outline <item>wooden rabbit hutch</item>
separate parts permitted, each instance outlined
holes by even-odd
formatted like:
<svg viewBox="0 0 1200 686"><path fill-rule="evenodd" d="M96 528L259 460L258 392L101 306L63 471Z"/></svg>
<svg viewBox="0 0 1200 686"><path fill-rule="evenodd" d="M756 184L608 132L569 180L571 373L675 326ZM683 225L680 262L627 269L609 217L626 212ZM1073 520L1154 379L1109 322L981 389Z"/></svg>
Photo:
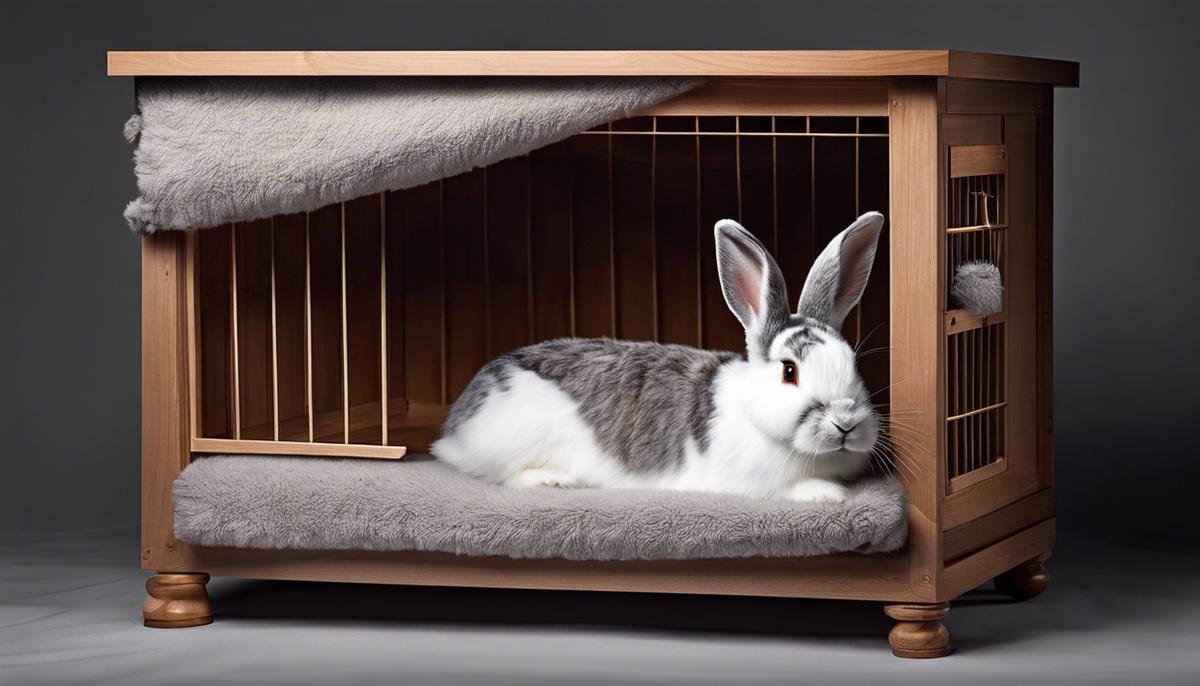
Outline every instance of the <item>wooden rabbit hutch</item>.
<svg viewBox="0 0 1200 686"><path fill-rule="evenodd" d="M680 76L704 79L681 95L522 155L408 189L372 193L306 211L186 232L162 230L142 236L142 567L155 572L143 614L150 626L190 626L208 622L212 613L204 586L209 576L430 585L754 595L878 601L897 623L889 638L897 656L934 658L949 650L944 619L953 599L993 579L999 591L1027 599L1048 582L1043 564L1054 544L1051 340L1052 152L1053 88L1079 82L1075 63L944 50L909 51L387 52L111 52L108 75L140 78L373 76L378 77ZM862 375L893 418L893 455L908 501L908 544L892 553L692 560L585 561L466 556L432 552L215 548L184 544L173 529L172 483L197 455L217 453L395 459L428 449L452 401L486 360L527 343L564 336L616 336L742 351L742 332L721 299L713 262L712 222L733 215L772 248L795 294L821 245L862 211L883 210L888 220L868 292L844 326L847 340L862 347ZM1004 308L984 318L953 307L948 283L958 264L981 258L995 263L1003 274Z"/></svg>

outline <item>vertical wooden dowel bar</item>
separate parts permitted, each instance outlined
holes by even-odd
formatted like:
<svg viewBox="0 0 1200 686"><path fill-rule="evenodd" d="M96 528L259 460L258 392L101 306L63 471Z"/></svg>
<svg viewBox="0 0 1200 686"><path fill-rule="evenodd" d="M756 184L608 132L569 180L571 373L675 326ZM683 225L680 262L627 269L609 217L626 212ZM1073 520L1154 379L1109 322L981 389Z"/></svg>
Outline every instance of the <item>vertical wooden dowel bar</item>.
<svg viewBox="0 0 1200 686"><path fill-rule="evenodd" d="M346 241L345 202L339 204L339 233L340 281L341 313L341 351L342 397L343 443L350 443L349 362L348 335L347 293L346 288Z"/></svg>
<svg viewBox="0 0 1200 686"><path fill-rule="evenodd" d="M379 193L379 259L380 281L380 353L381 445L390 445L389 439L388 338L388 325L387 314L388 308L387 285L387 244L386 240L387 228L386 193Z"/></svg>
<svg viewBox="0 0 1200 686"><path fill-rule="evenodd" d="M525 162L525 231L524 235L525 253L525 276L527 327L527 341L532 344L535 340L535 319L534 266L533 235L533 187L534 179L532 154L526 154L524 158Z"/></svg>
<svg viewBox="0 0 1200 686"><path fill-rule="evenodd" d="M737 208L737 221L744 225L742 182L742 169L741 160L742 156L741 123L741 116L734 116L734 122L735 126L734 130L735 150L735 164Z"/></svg>
<svg viewBox="0 0 1200 686"><path fill-rule="evenodd" d="M657 219L658 201L657 192L658 144L658 136L652 135L650 184L651 220L650 237L651 255L650 259L651 271L651 318L653 329L652 340L660 340L660 329L659 320L660 314L657 247L658 243L658 224ZM657 134L658 130L658 116L651 117L652 125L652 133Z"/></svg>
<svg viewBox="0 0 1200 686"><path fill-rule="evenodd" d="M778 180L778 149L777 122L775 116L770 116L771 142L771 190L772 204L771 208L772 222L772 249L774 254L778 256L780 249L779 224L779 206L778 197L779 193Z"/></svg>
<svg viewBox="0 0 1200 686"><path fill-rule="evenodd" d="M696 242L697 248L695 252L696 266L695 294L696 310L696 346L701 347L705 345L704 299L705 295L704 290L703 274L704 264L701 259L704 252L702 247L707 239L705 235L701 210L701 175L700 116L694 116L693 121L695 134L694 141L695 171L695 204L696 226Z"/></svg>
<svg viewBox="0 0 1200 686"><path fill-rule="evenodd" d="M276 267L275 222L272 217L270 224L270 297L271 339L272 388L273 440L278 441L280 437L279 394L278 343L277 286Z"/></svg>
<svg viewBox="0 0 1200 686"><path fill-rule="evenodd" d="M304 292L305 361L306 378L305 383L305 395L307 422L308 442L315 442L314 418L315 410L313 394L313 376L314 372L312 334L313 321L312 312L312 278L311 273L312 269L310 227L310 214L305 211L304 222L304 239L305 243L304 262L305 269Z"/></svg>
<svg viewBox="0 0 1200 686"><path fill-rule="evenodd" d="M862 211L860 195L861 177L861 139L857 134L854 140L854 170L853 174L854 184L854 217L861 216ZM862 343L862 308L861 303L854 307L855 321L855 336L854 343L856 347ZM855 117L855 134L861 133L861 117Z"/></svg>
<svg viewBox="0 0 1200 686"><path fill-rule="evenodd" d="M489 200L491 191L488 167L484 167L482 171L483 175L483 215L482 219L483 235L484 306L485 357L491 359L494 355L494 348L492 326L492 301L490 243L491 245Z"/></svg>
<svg viewBox="0 0 1200 686"><path fill-rule="evenodd" d="M446 231L445 208L445 180L441 178L438 182L438 204L437 221L439 264L439 289L440 305L439 309L440 363L440 397L442 406L449 404L448 391L448 350L447 337L448 325L447 302L448 279L446 265ZM530 326L532 331L533 316L532 311L533 294L532 289L532 274L530 271L529 280Z"/></svg>
<svg viewBox="0 0 1200 686"><path fill-rule="evenodd" d="M241 439L240 380L238 330L238 284L237 261L237 224L230 224L230 295L232 362L232 397L234 432L235 439Z"/></svg>
<svg viewBox="0 0 1200 686"><path fill-rule="evenodd" d="M614 163L614 150L613 123L609 122L607 126L608 133L606 137L607 191L607 232L609 300L609 335L616 337L618 333L618 318L616 260L616 243L614 223L614 185L613 181ZM653 188L651 188L651 200L653 203ZM656 119L652 117L651 121L653 126Z"/></svg>
<svg viewBox="0 0 1200 686"><path fill-rule="evenodd" d="M188 345L188 365L187 392L189 401L188 434L191 439L197 438L201 432L201 393L200 384L201 372L200 349L198 320L201 309L198 305L199 292L196 284L198 253L196 232L188 232L186 237L185 252L185 266L186 330Z"/></svg>

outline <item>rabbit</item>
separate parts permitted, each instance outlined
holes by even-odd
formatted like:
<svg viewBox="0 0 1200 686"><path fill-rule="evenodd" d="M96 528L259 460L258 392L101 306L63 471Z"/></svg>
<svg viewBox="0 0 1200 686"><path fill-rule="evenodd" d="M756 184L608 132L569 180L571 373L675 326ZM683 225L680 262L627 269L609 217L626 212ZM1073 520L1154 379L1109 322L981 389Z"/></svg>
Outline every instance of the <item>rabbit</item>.
<svg viewBox="0 0 1200 686"><path fill-rule="evenodd" d="M725 218L714 225L720 285L727 305L746 330L746 356L676 345L597 338L548 340L504 354L482 367L450 409L441 436L430 448L435 457L473 476L507 486L679 489L735 494L756 498L784 498L811 503L840 503L847 497L844 483L866 470L881 424L857 369L855 352L839 332L845 316L859 302L871 271L884 217L873 211L860 217L825 246L807 276L796 312L790 312L783 273L761 242L737 222Z"/></svg>

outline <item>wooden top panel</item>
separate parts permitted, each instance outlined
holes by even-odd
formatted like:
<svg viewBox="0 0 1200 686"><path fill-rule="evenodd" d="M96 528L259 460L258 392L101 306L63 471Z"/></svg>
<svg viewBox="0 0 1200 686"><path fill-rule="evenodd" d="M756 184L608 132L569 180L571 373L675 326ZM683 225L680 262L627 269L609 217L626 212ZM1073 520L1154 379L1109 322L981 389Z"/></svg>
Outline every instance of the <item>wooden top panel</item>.
<svg viewBox="0 0 1200 686"><path fill-rule="evenodd" d="M115 51L107 53L108 76L316 76L329 75L432 76L569 76L574 75L756 77L859 77L932 76L1029 82L1068 86L1078 86L1077 62L943 50L729 51L623 51Z"/></svg>

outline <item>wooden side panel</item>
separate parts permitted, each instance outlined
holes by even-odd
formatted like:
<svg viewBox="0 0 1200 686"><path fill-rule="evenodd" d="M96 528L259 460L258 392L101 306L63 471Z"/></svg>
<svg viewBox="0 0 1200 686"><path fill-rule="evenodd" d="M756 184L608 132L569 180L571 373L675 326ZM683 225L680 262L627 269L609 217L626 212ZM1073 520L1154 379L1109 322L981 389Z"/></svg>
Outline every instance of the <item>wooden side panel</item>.
<svg viewBox="0 0 1200 686"><path fill-rule="evenodd" d="M950 600L985 583L1000 573L1008 570L1023 562L1047 553L1052 549L1055 538L1055 519L1049 519L946 566L943 585L939 589L939 600Z"/></svg>
<svg viewBox="0 0 1200 686"><path fill-rule="evenodd" d="M200 400L197 431L203 436L234 438L233 395L231 280L231 248L230 227L226 225L201 232L195 237L195 309L197 320L197 393Z"/></svg>
<svg viewBox="0 0 1200 686"><path fill-rule="evenodd" d="M560 143L531 154L532 172L530 194L532 220L531 231L531 274L534 312L533 339L542 340L571 336L572 327L572 291L571 172L568 144Z"/></svg>
<svg viewBox="0 0 1200 686"><path fill-rule="evenodd" d="M1046 488L1054 484L1053 399L1053 174L1053 92L1047 95L1047 113L1039 119L1037 139L1037 249L1038 317L1037 329L1038 349L1038 382L1039 486Z"/></svg>
<svg viewBox="0 0 1200 686"><path fill-rule="evenodd" d="M529 157L505 160L489 168L487 205L488 217L488 266L491 289L489 313L490 357L494 357L531 343L530 232L529 188L531 169Z"/></svg>
<svg viewBox="0 0 1200 686"><path fill-rule="evenodd" d="M575 249L574 272L576 277L575 300L576 322L574 334L581 337L612 336L616 332L613 296L614 290L612 169L610 165L610 141L608 136L576 136L570 140L572 155L573 206L572 232Z"/></svg>
<svg viewBox="0 0 1200 686"><path fill-rule="evenodd" d="M404 342L405 396L410 403L440 404L443 400L442 368L443 282L442 183L433 183L404 192L401 247L402 293L405 323L403 327Z"/></svg>
<svg viewBox="0 0 1200 686"><path fill-rule="evenodd" d="M777 219L777 249L775 257L785 275L790 304L798 303L807 272L819 253L814 231L815 214L813 190L814 139L801 137L782 137L777 139L775 153L777 162L776 195ZM803 131L807 129L806 118L790 118L776 117L776 128L781 131ZM887 141L881 142L886 156ZM887 174L885 169L883 175L885 185Z"/></svg>
<svg viewBox="0 0 1200 686"><path fill-rule="evenodd" d="M237 275L237 328L237 380L239 392L240 437L248 439L270 439L274 433L272 361L270 271L271 245L270 220L236 224L234 228Z"/></svg>
<svg viewBox="0 0 1200 686"><path fill-rule="evenodd" d="M311 323L312 398L314 418L314 440L321 442L343 443L345 436L343 416L344 400L342 319L341 206L334 205L309 214L310 287Z"/></svg>
<svg viewBox="0 0 1200 686"><path fill-rule="evenodd" d="M904 422L893 425L894 450L905 476L910 509L910 547L912 558L912 590L919 597L934 600L941 571L941 489L945 479L944 455L941 445L943 408L940 324L944 307L942 252L942 182L947 172L940 152L939 87L934 80L894 80L890 86L891 246L891 340L890 365L893 381L891 399L893 416L904 417Z"/></svg>
<svg viewBox="0 0 1200 686"><path fill-rule="evenodd" d="M466 387L474 373L487 362L487 304L489 300L487 273L487 244L485 171L477 170L472 172L447 179L443 183L445 222L445 244L453 247L446 251L446 309L447 393L452 399ZM548 259L552 251L538 252Z"/></svg>
<svg viewBox="0 0 1200 686"><path fill-rule="evenodd" d="M1001 540L1006 537L1035 524L1054 517L1054 498L1052 489L1045 489L970 522L946 531L943 537L944 558L949 563Z"/></svg>
<svg viewBox="0 0 1200 686"><path fill-rule="evenodd" d="M715 266L715 242L713 228L717 220L734 217L737 211L739 186L737 160L738 148L736 140L731 136L702 136L699 141L700 257L702 344L706 348L741 352L745 350L745 336L742 328L728 308L723 296ZM701 117L699 126L703 132L731 132L736 129L733 117Z"/></svg>
<svg viewBox="0 0 1200 686"><path fill-rule="evenodd" d="M660 342L693 345L699 344L699 289L698 203L696 177L697 152L695 138L691 136L666 136L656 139L657 151L654 168L655 207L653 236L655 249L656 337ZM695 120L689 116L659 121L659 130L677 129L694 132Z"/></svg>
<svg viewBox="0 0 1200 686"><path fill-rule="evenodd" d="M613 135L611 143L611 209L615 316L617 337L629 340L654 340L657 332L658 280L655 250L656 189L655 166L657 149L655 137L646 135ZM652 131L653 118L643 117L614 122L613 131Z"/></svg>
<svg viewBox="0 0 1200 686"><path fill-rule="evenodd" d="M1047 110L1049 89L1031 83L1008 83L989 81L950 78L945 81L946 103L946 114L957 114L982 113L989 114L1018 113L1043 113Z"/></svg>
<svg viewBox="0 0 1200 686"><path fill-rule="evenodd" d="M306 344L306 276L305 217L302 213L275 218L273 228L275 315L275 379L277 390L281 440L308 441L307 377L308 371Z"/></svg>
<svg viewBox="0 0 1200 686"><path fill-rule="evenodd" d="M347 442L374 445L382 445L382 390L383 352L381 346L381 327L384 322L381 316L381 281L383 275L379 252L383 246L381 232L384 209L379 195L371 195L348 202L345 206L345 237L347 349L347 395L350 407L359 411Z"/></svg>
<svg viewBox="0 0 1200 686"><path fill-rule="evenodd" d="M1002 373L1007 405L1004 411L1002 462L998 462L999 468L982 472L968 482L956 484L947 497L944 507L943 528L950 529L962 525L1036 492L1040 488L1038 456L1040 440L1038 410L1041 393L1037 388L1038 350L1038 224L1037 209L1038 159L1037 136L1039 116L1030 114L1004 114L1004 146L1006 164L1007 228L1003 262L1006 318L1003 327L1004 337Z"/></svg>
<svg viewBox="0 0 1200 686"><path fill-rule="evenodd" d="M891 252L890 228L886 225L876 253L874 267L857 313L860 318L856 323L858 337L856 341L860 374L873 396L871 401L886 411L890 409L890 378L888 352L891 345L890 314L891 309L890 286ZM880 138L864 138L859 140L858 163L858 196L856 214L877 210L888 214L890 195L888 184L888 140ZM798 291L792 299L799 297Z"/></svg>

